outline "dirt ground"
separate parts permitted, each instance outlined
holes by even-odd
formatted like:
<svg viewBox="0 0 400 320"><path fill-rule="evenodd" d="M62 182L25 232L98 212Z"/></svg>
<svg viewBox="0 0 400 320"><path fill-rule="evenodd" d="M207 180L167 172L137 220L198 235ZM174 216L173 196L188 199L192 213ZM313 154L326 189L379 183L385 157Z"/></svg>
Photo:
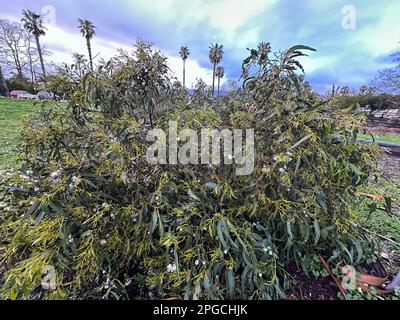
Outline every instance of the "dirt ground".
<svg viewBox="0 0 400 320"><path fill-rule="evenodd" d="M386 169L383 172L383 177L388 180L396 183L400 184L400 157L390 156L384 156L380 162L381 167Z"/></svg>
<svg viewBox="0 0 400 320"><path fill-rule="evenodd" d="M297 268L295 264L291 264L284 269L290 274L292 278L293 284L291 291L286 294L286 300L338 300L338 290L330 277L319 277L317 278L312 275L308 276L303 272Z"/></svg>

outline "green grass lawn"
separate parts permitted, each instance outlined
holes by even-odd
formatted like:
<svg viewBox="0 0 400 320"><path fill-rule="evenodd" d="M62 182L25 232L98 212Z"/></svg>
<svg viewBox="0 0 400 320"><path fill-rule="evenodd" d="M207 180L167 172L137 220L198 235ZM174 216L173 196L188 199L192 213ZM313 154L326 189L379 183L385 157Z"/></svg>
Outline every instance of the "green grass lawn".
<svg viewBox="0 0 400 320"><path fill-rule="evenodd" d="M19 139L20 127L23 119L37 112L42 104L42 102L31 100L20 100L5 98L0 98L0 168L15 163L16 159L15 150L16 145Z"/></svg>
<svg viewBox="0 0 400 320"><path fill-rule="evenodd" d="M374 137L376 141L381 141L395 143L399 143L400 145L400 135L392 134L375 134ZM369 139L367 140L372 140L372 138L370 134L358 134L358 138Z"/></svg>

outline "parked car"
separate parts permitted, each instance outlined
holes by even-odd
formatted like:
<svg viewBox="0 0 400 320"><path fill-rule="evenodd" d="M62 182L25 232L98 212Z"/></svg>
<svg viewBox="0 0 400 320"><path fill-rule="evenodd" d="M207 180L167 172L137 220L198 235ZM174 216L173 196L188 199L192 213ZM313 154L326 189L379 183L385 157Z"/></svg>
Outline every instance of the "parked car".
<svg viewBox="0 0 400 320"><path fill-rule="evenodd" d="M38 99L41 100L60 100L60 96L57 95L52 92L48 91L39 91L37 94Z"/></svg>
<svg viewBox="0 0 400 320"><path fill-rule="evenodd" d="M10 96L11 98L26 99L37 99L37 96L30 93L26 91L18 90L13 90L12 92L11 90Z"/></svg>
<svg viewBox="0 0 400 320"><path fill-rule="evenodd" d="M19 91L15 90L10 92L10 97L14 99L16 99Z"/></svg>

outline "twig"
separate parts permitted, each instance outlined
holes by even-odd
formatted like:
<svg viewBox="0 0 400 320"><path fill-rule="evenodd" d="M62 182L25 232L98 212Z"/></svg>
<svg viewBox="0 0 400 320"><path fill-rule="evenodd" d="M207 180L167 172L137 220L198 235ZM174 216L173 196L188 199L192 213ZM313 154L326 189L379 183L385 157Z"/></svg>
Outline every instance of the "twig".
<svg viewBox="0 0 400 320"><path fill-rule="evenodd" d="M355 224L358 227L367 232L383 239L397 245L398 246L400 246L400 243L397 242L393 240L382 235L376 233L370 230L359 225Z"/></svg>
<svg viewBox="0 0 400 320"><path fill-rule="evenodd" d="M319 257L319 258L323 265L326 270L329 274L336 285L341 293L342 293L344 299L346 300L347 290L343 288L342 284L341 283L337 277L333 274L329 267L327 263L320 254Z"/></svg>

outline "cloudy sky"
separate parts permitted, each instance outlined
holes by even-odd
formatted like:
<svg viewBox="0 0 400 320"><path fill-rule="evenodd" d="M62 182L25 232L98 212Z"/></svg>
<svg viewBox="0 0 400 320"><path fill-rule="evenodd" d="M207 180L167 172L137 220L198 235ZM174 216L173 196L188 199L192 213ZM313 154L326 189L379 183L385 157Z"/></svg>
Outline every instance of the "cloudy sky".
<svg viewBox="0 0 400 320"><path fill-rule="evenodd" d="M227 78L238 79L242 60L247 56L247 48L255 48L260 41L270 41L274 51L282 50L296 44L305 44L318 49L310 57L302 60L308 79L316 90L326 92L333 84L357 88L373 79L378 70L390 66L390 54L400 48L400 1L386 0L217 0L47 0L0 0L0 19L19 20L22 9L28 8L44 15L48 25L48 31L42 42L53 54L49 59L55 62L70 62L72 52L86 53L85 43L77 28L77 18L86 18L94 22L97 27L97 36L93 42L94 54L105 58L111 57L119 47L128 49L138 37L152 42L169 57L169 63L177 78L181 79L181 61L178 55L179 46L184 45L189 47L191 55L187 64L187 83L189 87L199 76L210 84L212 71L208 56L208 47L212 41L224 44L225 55L222 64L225 68Z"/></svg>

